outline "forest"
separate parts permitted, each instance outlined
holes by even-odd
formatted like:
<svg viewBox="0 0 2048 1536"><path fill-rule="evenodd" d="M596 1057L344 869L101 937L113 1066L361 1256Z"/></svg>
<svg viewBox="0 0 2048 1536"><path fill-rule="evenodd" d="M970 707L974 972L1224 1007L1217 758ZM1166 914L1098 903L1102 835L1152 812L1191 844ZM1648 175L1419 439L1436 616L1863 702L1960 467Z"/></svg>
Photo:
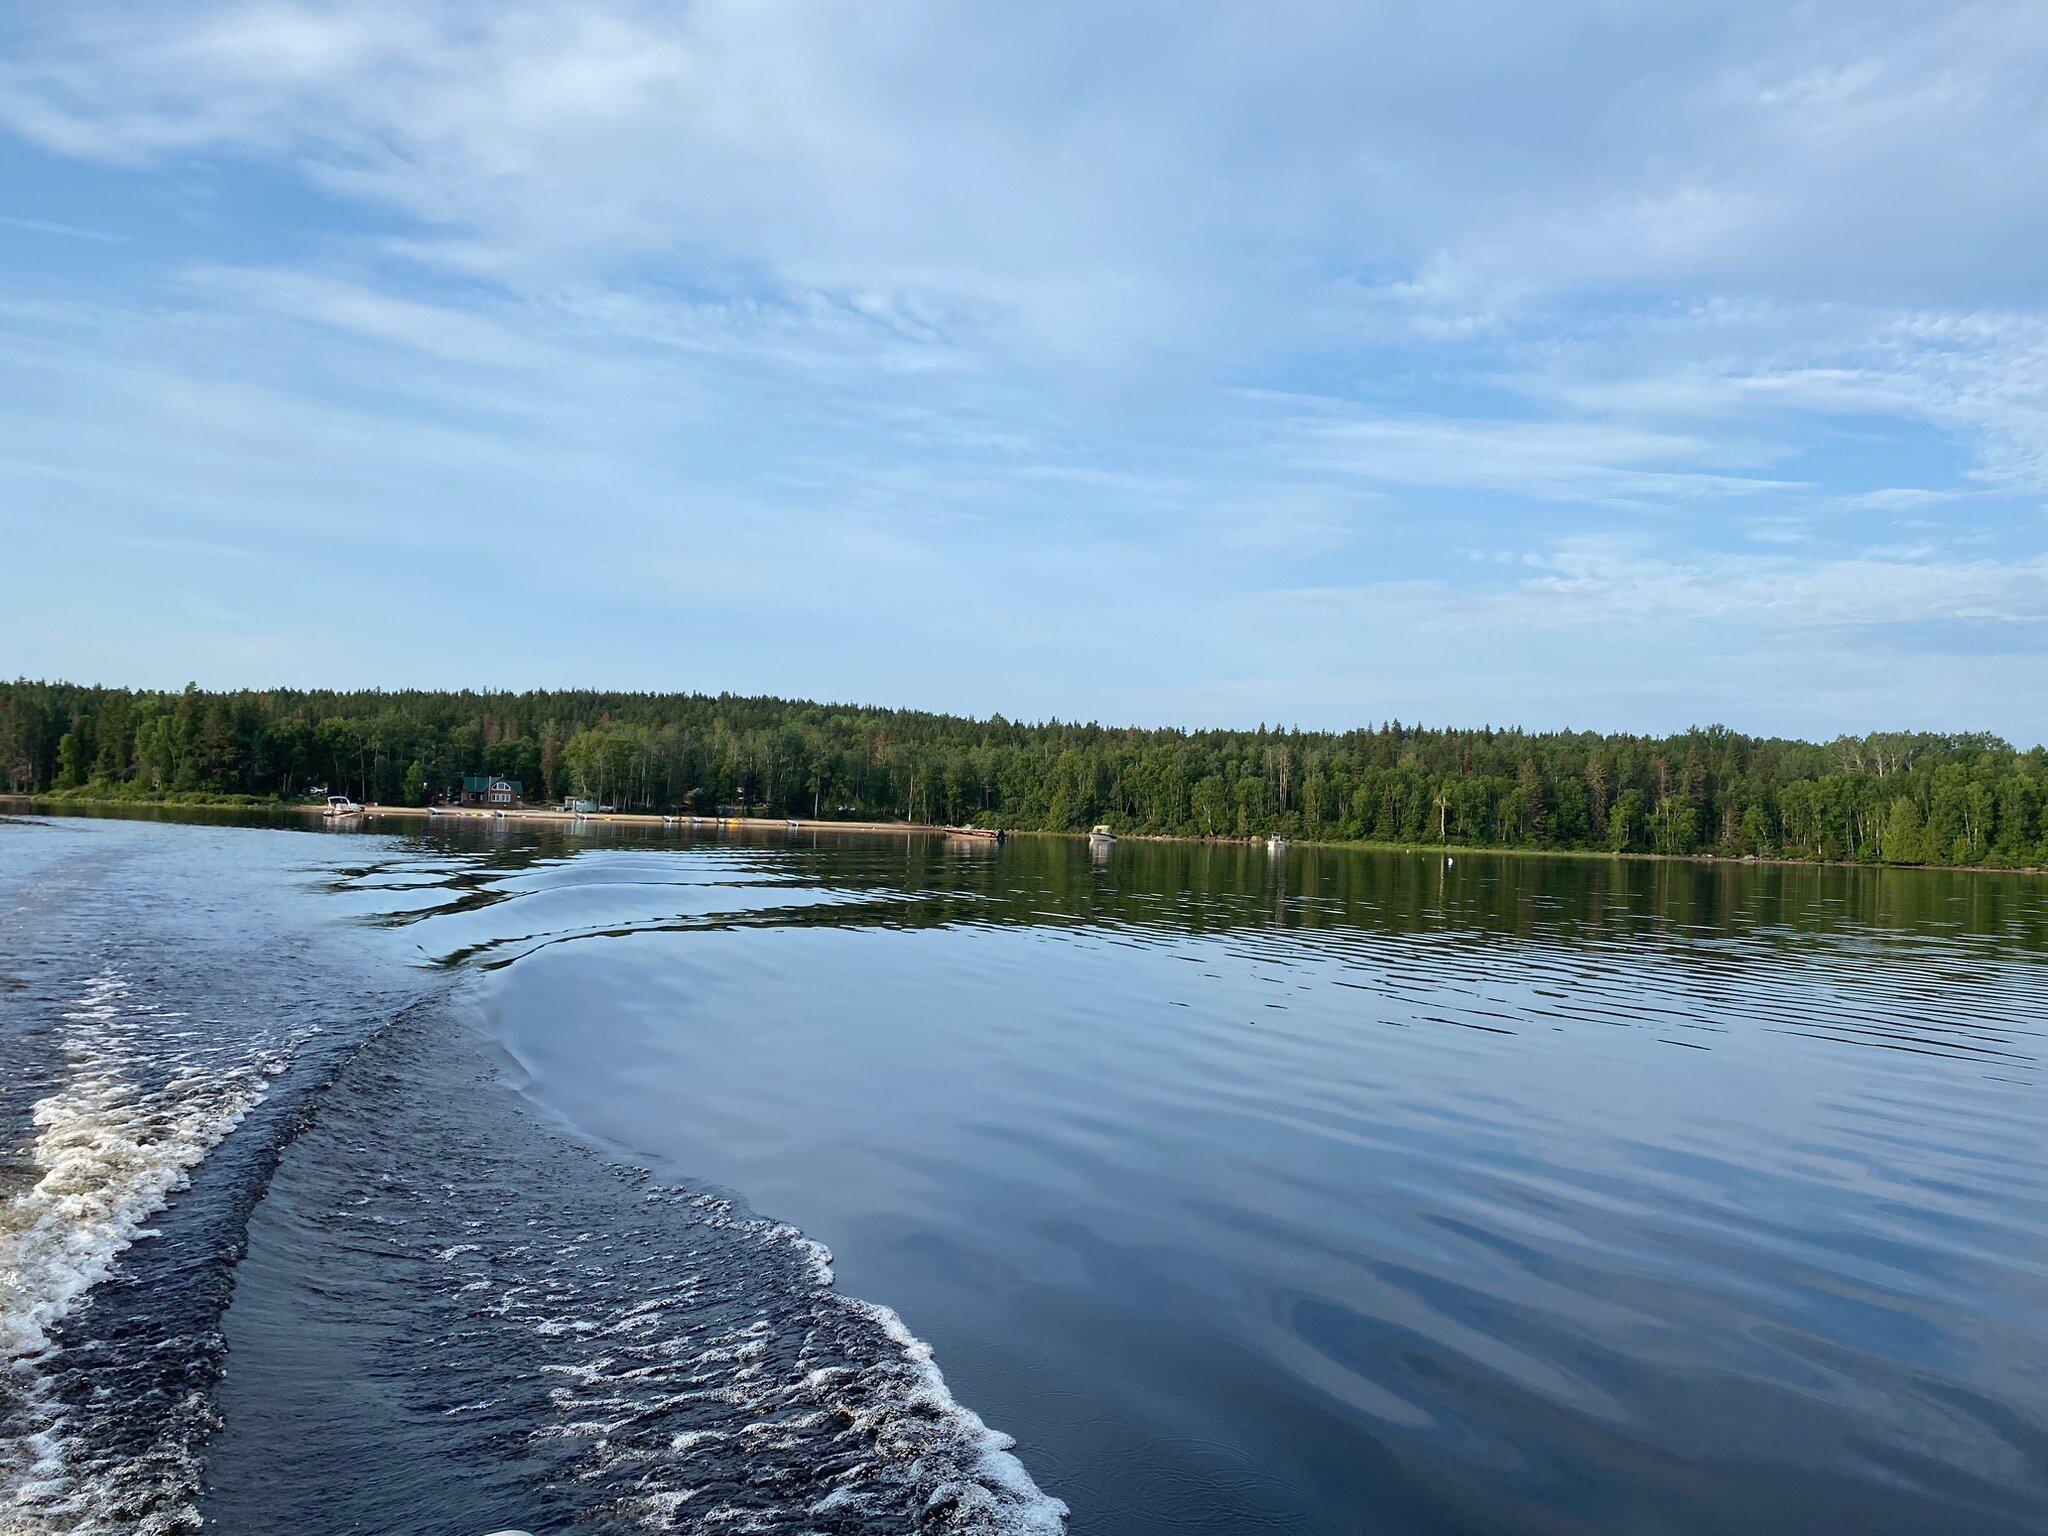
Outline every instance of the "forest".
<svg viewBox="0 0 2048 1536"><path fill-rule="evenodd" d="M292 800L322 785L379 804L430 804L467 773L521 779L530 803L587 793L623 810L708 811L731 806L756 815L892 819L1065 832L1104 822L1122 832L1225 838L1276 833L1311 840L2020 867L2048 866L2048 753L1983 734L1888 733L1818 743L1748 736L1714 725L1667 737L1428 727L1392 722L1342 732L1130 728L1057 721L1031 723L762 697L581 691L142 691L23 680L0 684L0 785L10 793L90 800Z"/></svg>

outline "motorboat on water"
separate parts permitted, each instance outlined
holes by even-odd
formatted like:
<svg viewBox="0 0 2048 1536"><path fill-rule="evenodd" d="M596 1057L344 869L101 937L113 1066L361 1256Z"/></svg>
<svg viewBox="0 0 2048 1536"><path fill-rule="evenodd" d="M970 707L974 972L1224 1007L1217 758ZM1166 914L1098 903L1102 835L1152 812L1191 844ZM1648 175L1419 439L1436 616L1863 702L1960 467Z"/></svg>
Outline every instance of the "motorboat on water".
<svg viewBox="0 0 2048 1536"><path fill-rule="evenodd" d="M1111 844L1117 841L1115 834L1107 824L1096 824L1089 833L1089 839L1091 843L1102 844Z"/></svg>
<svg viewBox="0 0 2048 1536"><path fill-rule="evenodd" d="M1285 851L1288 846L1288 839L1279 835L1273 835L1268 837L1266 844L1269 853L1277 854Z"/></svg>
<svg viewBox="0 0 2048 1536"><path fill-rule="evenodd" d="M365 808L344 794L329 794L322 816L333 819L361 816Z"/></svg>

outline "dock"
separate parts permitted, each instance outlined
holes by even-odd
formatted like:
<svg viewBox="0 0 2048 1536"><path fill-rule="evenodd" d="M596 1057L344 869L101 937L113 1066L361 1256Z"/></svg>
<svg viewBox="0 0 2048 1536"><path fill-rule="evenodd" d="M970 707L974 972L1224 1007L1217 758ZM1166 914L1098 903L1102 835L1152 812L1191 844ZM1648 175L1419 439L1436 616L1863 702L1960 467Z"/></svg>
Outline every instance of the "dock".
<svg viewBox="0 0 2048 1536"><path fill-rule="evenodd" d="M756 817L604 811L583 813L555 808L515 807L501 809L451 806L420 807L365 804L362 809L362 819L409 819L441 821L506 822L532 822L575 825L600 823L652 830L823 832L895 835L929 835L1001 843L1007 835L1000 829L904 822L851 821L821 818ZM315 817L323 814L322 806L287 807Z"/></svg>

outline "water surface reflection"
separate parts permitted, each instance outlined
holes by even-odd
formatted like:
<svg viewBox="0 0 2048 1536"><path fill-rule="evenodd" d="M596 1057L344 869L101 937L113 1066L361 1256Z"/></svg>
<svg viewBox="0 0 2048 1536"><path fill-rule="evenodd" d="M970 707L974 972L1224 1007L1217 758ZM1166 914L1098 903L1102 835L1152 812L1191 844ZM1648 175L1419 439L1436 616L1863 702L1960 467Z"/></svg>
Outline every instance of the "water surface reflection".
<svg viewBox="0 0 2048 1536"><path fill-rule="evenodd" d="M1007 1430L1080 1531L1903 1532L2048 1530L2047 1161L2039 1132L2047 943L2038 881L1957 874L1563 859L1439 857L1122 842L1104 859L1075 842L1019 838L1001 850L932 840L639 838L610 831L473 844L435 832L376 869L444 871L441 900L409 892L379 912L445 963L490 969L492 1013L547 1108L655 1168L725 1186L832 1247L844 1289L890 1303L936 1350L958 1395Z"/></svg>

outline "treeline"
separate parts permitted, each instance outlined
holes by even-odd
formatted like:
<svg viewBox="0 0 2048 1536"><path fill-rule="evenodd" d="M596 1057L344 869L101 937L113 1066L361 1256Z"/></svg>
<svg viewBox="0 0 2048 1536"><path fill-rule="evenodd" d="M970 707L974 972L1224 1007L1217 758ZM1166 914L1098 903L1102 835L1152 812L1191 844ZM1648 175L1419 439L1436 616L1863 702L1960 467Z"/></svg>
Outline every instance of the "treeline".
<svg viewBox="0 0 2048 1536"><path fill-rule="evenodd" d="M1053 721L1035 724L764 698L683 694L261 691L156 693L24 681L0 685L0 783L12 792L106 797L301 796L318 783L372 802L426 804L469 773L522 779L530 801L586 793L626 810L710 810L729 805L765 815L930 821L1069 831L1105 821L1120 830L1203 836L1286 835L1316 839L1946 864L2048 865L2048 751L2019 751L1991 735L1887 734L1817 743L1748 737L1715 726L1666 737L1423 728L1395 723L1347 732L1142 730Z"/></svg>

